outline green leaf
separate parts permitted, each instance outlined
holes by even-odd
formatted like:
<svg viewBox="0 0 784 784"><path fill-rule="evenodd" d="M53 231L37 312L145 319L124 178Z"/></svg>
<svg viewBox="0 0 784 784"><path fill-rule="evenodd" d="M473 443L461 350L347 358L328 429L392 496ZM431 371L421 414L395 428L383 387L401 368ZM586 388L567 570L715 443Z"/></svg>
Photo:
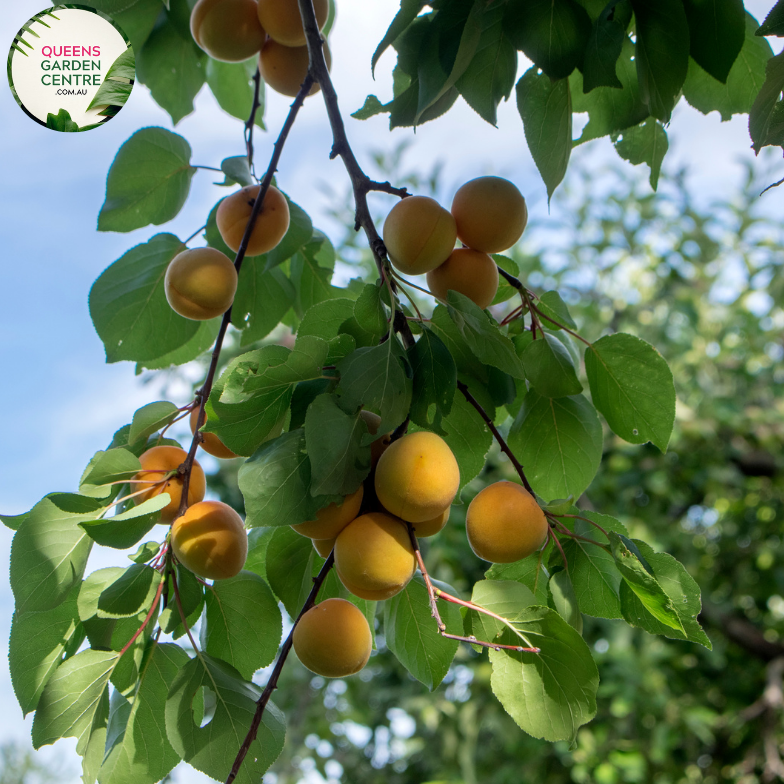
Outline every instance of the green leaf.
<svg viewBox="0 0 784 784"><path fill-rule="evenodd" d="M626 35L625 28L618 18L617 5L608 5L595 21L586 45L583 67L583 88L586 94L597 87L622 88L623 86L617 76L616 65L621 53Z"/></svg>
<svg viewBox="0 0 784 784"><path fill-rule="evenodd" d="M319 559L310 539L287 527L276 528L267 545L266 554L266 571L270 586L287 611L291 618L296 618L313 586L312 578L316 571L315 565Z"/></svg>
<svg viewBox="0 0 784 784"><path fill-rule="evenodd" d="M502 334L493 318L468 298L458 292L450 290L448 294L447 306L449 315L474 354L481 362L492 365L516 378L525 379L525 371L510 339Z"/></svg>
<svg viewBox="0 0 784 784"><path fill-rule="evenodd" d="M643 541L632 540L653 572L653 576L669 598L682 626L682 631L669 623L663 623L653 614L631 584L624 582L620 589L621 605L624 619L629 623L644 629L650 633L663 635L673 639L683 639L698 643L711 650L711 642L701 627L697 619L701 609L700 589L697 583L688 573L683 565L670 555L665 553L657 553Z"/></svg>
<svg viewBox="0 0 784 784"><path fill-rule="evenodd" d="M522 352L522 361L525 368L525 375L535 390L546 397L555 398L578 395L584 389L577 378L572 358L564 344L556 337L545 332L537 339L530 342Z"/></svg>
<svg viewBox="0 0 784 784"><path fill-rule="evenodd" d="M474 586L470 602L511 621L528 607L537 603L536 598L531 590L519 581L486 579L478 581ZM471 631L477 639L487 642L493 642L508 626L502 622L484 613L470 610Z"/></svg>
<svg viewBox="0 0 784 784"><path fill-rule="evenodd" d="M217 317L206 321L198 322L198 328L194 336L181 346L161 356L151 359L140 360L136 366L136 374L139 375L143 369L157 370L170 368L171 366L182 365L196 359L214 344L220 327L221 317Z"/></svg>
<svg viewBox="0 0 784 784"><path fill-rule="evenodd" d="M729 120L733 114L748 114L765 80L767 62L772 56L772 49L766 40L755 36L757 25L756 19L747 13L745 17L745 40L739 54L731 68L725 85L715 79L702 69L694 60L690 58L687 78L684 84L684 96L689 103L705 115L713 111L718 111L723 121Z"/></svg>
<svg viewBox="0 0 784 784"><path fill-rule="evenodd" d="M544 319L546 328L557 331L561 329L561 325L574 329L578 328L577 327L570 314L567 306L557 291L548 291L541 295L536 302L536 307L539 312L539 316Z"/></svg>
<svg viewBox="0 0 784 784"><path fill-rule="evenodd" d="M206 59L205 74L207 83L219 105L226 113L243 121L248 121L253 103L254 91L253 76L255 72L258 58L254 57L239 63L230 63L218 61L209 57ZM260 86L259 97L260 105L256 111L255 124L264 130L263 118L265 107L265 86L262 80Z"/></svg>
<svg viewBox="0 0 784 784"><path fill-rule="evenodd" d="M135 51L139 51L149 36L161 12L161 0L81 0L81 4L89 6L109 14L127 35Z"/></svg>
<svg viewBox="0 0 784 784"><path fill-rule="evenodd" d="M143 611L149 610L162 579L161 575L155 568L142 564L134 564L123 571L120 576L103 590L98 600L98 618L117 618L134 616Z"/></svg>
<svg viewBox="0 0 784 784"><path fill-rule="evenodd" d="M634 165L645 163L650 167L650 184L653 189L657 189L658 182L662 161L668 149L668 141L667 134L663 126L651 116L641 125L628 128L619 134L613 134L613 140L616 150L621 157Z"/></svg>
<svg viewBox="0 0 784 784"><path fill-rule="evenodd" d="M533 606L517 615L514 625L535 646L540 648L540 654L503 650L488 652L492 667L491 688L504 708L524 731L535 737L550 741L574 740L579 727L591 720L597 711L595 697L598 686L599 676L588 646L579 634L554 611L548 608ZM520 637L507 629L498 641L503 644L521 645Z"/></svg>
<svg viewBox="0 0 784 784"><path fill-rule="evenodd" d="M184 318L173 311L166 300L163 283L166 270L171 260L186 247L172 234L158 234L146 243L133 248L104 271L95 282L90 292L89 302L90 312L95 328L104 344L108 363L124 360L141 361L158 358L181 347L196 335L200 322Z"/></svg>
<svg viewBox="0 0 784 784"><path fill-rule="evenodd" d="M297 292L297 299L295 306L300 315L305 312L316 303L326 300L344 296L344 290L331 285L335 256L334 248L326 237L319 237L314 235L314 239L307 243L291 260L291 271L290 278Z"/></svg>
<svg viewBox="0 0 784 784"><path fill-rule="evenodd" d="M771 35L780 37L784 36L784 4L782 0L778 0L768 14L764 22L755 33L759 36L769 36Z"/></svg>
<svg viewBox="0 0 784 784"><path fill-rule="evenodd" d="M260 692L256 686L243 680L238 672L229 665L203 652L200 657L190 660L178 673L171 684L165 710L166 734L176 752L193 767L218 780L225 780L229 774L238 750L242 745L253 717ZM235 780L239 784L256 783L280 754L285 740L285 725L283 715L273 703L269 701L263 715L256 740L251 745L247 756ZM214 715L202 728L194 719L193 702L202 686L210 690L210 696L214 701Z"/></svg>
<svg viewBox="0 0 784 784"><path fill-rule="evenodd" d="M376 64L384 52L406 29L416 18L422 8L426 3L425 0L401 0L401 7L381 41L374 52L371 62L371 68L373 75Z"/></svg>
<svg viewBox="0 0 784 784"><path fill-rule="evenodd" d="M504 581L509 580L521 583L533 592L537 604L547 606L549 593L548 584L550 574L537 554L529 557L510 564L494 564L485 573L486 579L490 581Z"/></svg>
<svg viewBox="0 0 784 784"><path fill-rule="evenodd" d="M366 284L363 288L359 296L353 304L353 313L339 327L339 332L349 334L355 338L357 347L370 347L378 344L381 338L389 329L386 310L383 303L384 287L372 284Z"/></svg>
<svg viewBox="0 0 784 784"><path fill-rule="evenodd" d="M565 621L582 635L583 629L583 619L569 572L562 570L555 573L551 576L549 586L552 599L552 606Z"/></svg>
<svg viewBox="0 0 784 784"><path fill-rule="evenodd" d="M370 445L363 445L363 437L368 434L368 429L358 410L352 414L345 413L339 406L336 398L329 394L321 394L308 407L305 424L306 447L311 464L311 494L316 495L347 495L356 491L370 471Z"/></svg>
<svg viewBox="0 0 784 784"><path fill-rule="evenodd" d="M169 504L171 499L168 493L161 493L146 501L123 512L104 518L84 521L79 524L91 539L101 545L121 550L128 549L138 543L160 520L160 511Z"/></svg>
<svg viewBox="0 0 784 784"><path fill-rule="evenodd" d="M591 616L614 619L622 617L619 594L622 578L612 554L598 545L609 546L607 538L596 528L584 520L563 518L561 522L566 525L578 535L596 542L592 544L581 539L563 537L561 541L569 566L569 573L581 612ZM572 513L580 515L594 521L608 532L613 532L626 536L627 532L624 525L610 516L584 510L573 509Z"/></svg>
<svg viewBox="0 0 784 784"><path fill-rule="evenodd" d="M780 99L781 93L784 88L784 51L768 60L766 64L766 79L753 104L749 116L749 130L753 143L752 147L757 155L764 146L780 143L771 132L777 109L780 105Z"/></svg>
<svg viewBox="0 0 784 784"><path fill-rule="evenodd" d="M495 126L497 122L497 107L502 99L507 100L513 88L517 67L517 54L505 31L505 21L501 9L495 12L486 8L481 18L483 28L474 54L467 67L455 84L467 103L486 121Z"/></svg>
<svg viewBox="0 0 784 784"><path fill-rule="evenodd" d="M193 628L199 620L205 604L205 587L194 574L180 564L176 565L176 579L182 608L189 628ZM176 601L170 603L162 612L159 618L159 623L164 632L177 639L187 633ZM169 575L168 596L174 597L173 579Z"/></svg>
<svg viewBox="0 0 784 784"><path fill-rule="evenodd" d="M149 88L153 98L171 117L174 125L193 111L193 100L205 82L205 64L206 56L189 36L187 39L180 34L168 17L163 23L157 26L139 53L137 60L137 71L139 80Z"/></svg>
<svg viewBox="0 0 784 784"><path fill-rule="evenodd" d="M174 218L181 210L187 198L196 168L190 165L191 147L183 137L161 128L152 127L139 130L122 145L110 168L107 180L106 198L98 218L98 231L128 232L151 224L160 225Z"/></svg>
<svg viewBox="0 0 784 784"><path fill-rule="evenodd" d="M86 650L63 662L45 686L37 707L32 728L32 744L37 750L64 737L73 737L77 739L77 750L84 749L94 728L94 724L100 721L109 679L118 660L118 653L106 651Z"/></svg>
<svg viewBox="0 0 784 784"><path fill-rule="evenodd" d="M623 333L617 333L602 338L594 343L585 353L585 366L594 405L604 416L614 433L631 443L638 444L650 441L664 453L673 427L675 415L675 391L672 374L665 361L655 348L639 338Z"/></svg>
<svg viewBox="0 0 784 784"><path fill-rule="evenodd" d="M376 412L382 417L378 429L379 433L391 432L404 421L410 408L412 393L412 381L408 376L404 367L405 355L394 336L377 347L359 348L335 365L340 377L338 389L341 407L346 411L353 413L363 406Z"/></svg>
<svg viewBox="0 0 784 784"><path fill-rule="evenodd" d="M98 452L94 455L84 472L80 480L80 489L100 487L107 484L132 478L135 474L141 470L141 464L137 456L129 450L121 447Z"/></svg>
<svg viewBox="0 0 784 784"><path fill-rule="evenodd" d="M430 609L427 589L421 576L417 574L401 592L384 602L384 626L386 643L389 649L411 674L432 691L439 685L447 673L458 648L458 642L441 636ZM462 617L456 605L449 603L439 604L439 611L446 626L446 631L451 634L462 635ZM454 595L455 591L448 585L434 581L438 588Z"/></svg>
<svg viewBox="0 0 784 784"><path fill-rule="evenodd" d="M266 254L266 266L264 270L268 271L288 260L313 238L313 227L311 219L303 209L286 197L290 215L290 222L286 233L278 245Z"/></svg>
<svg viewBox="0 0 784 784"><path fill-rule="evenodd" d="M239 488L245 500L246 524L248 528L292 525L314 519L319 508L339 497L315 498L311 495L311 467L305 448L305 432L299 429L284 434L264 445L240 467L238 479Z"/></svg>
<svg viewBox="0 0 784 784"><path fill-rule="evenodd" d="M99 106L124 106L131 93L135 76L135 58L133 48L129 47L126 51L119 55L111 66L88 108L89 110ZM130 84L119 80L131 80Z"/></svg>
<svg viewBox="0 0 784 784"><path fill-rule="evenodd" d="M242 186L250 186L254 184L247 156L235 156L224 159L221 163L221 169L225 175L225 182L221 185L227 185L238 184Z"/></svg>
<svg viewBox="0 0 784 784"><path fill-rule="evenodd" d="M251 680L255 671L268 665L275 659L282 636L282 622L281 613L270 588L262 578L252 572L243 570L236 577L216 581L206 593L206 631L202 631L206 653L227 662L237 669L246 680Z"/></svg>
<svg viewBox="0 0 784 784"><path fill-rule="evenodd" d="M92 545L91 541L80 527L79 523L97 517L102 507L100 502L94 499L68 493L56 493L43 498L29 513L16 532L11 546L10 579L18 613L47 610L55 607L65 601L74 586L80 583Z"/></svg>
<svg viewBox="0 0 784 784"><path fill-rule="evenodd" d="M636 23L636 63L642 101L648 106L651 115L663 122L668 122L685 80L687 72L690 43L688 23L682 0L630 0L634 11Z"/></svg>
<svg viewBox="0 0 784 784"><path fill-rule="evenodd" d="M744 43L745 15L743 0L684 0L684 7L688 21L690 36L690 55L703 69L720 82L725 83L729 73Z"/></svg>
<svg viewBox="0 0 784 784"><path fill-rule="evenodd" d="M209 419L205 428L205 432L215 432L228 448L240 455L251 455L261 444L279 434L292 398L294 388L298 382L320 378L327 354L328 342L312 336L307 336L298 340L292 351L280 346L268 346L240 355L231 362L214 386L209 399Z"/></svg>
<svg viewBox="0 0 784 784"><path fill-rule="evenodd" d="M256 574L266 581L267 580L266 567L266 553L269 542L277 529L273 528L256 528L248 531L248 554L244 569L252 572Z"/></svg>
<svg viewBox="0 0 784 784"><path fill-rule="evenodd" d="M389 105L383 105L375 95L368 95L362 107L351 114L352 118L360 120L366 120L372 117L389 111Z"/></svg>
<svg viewBox="0 0 784 784"><path fill-rule="evenodd" d="M467 375L483 382L489 381L485 367L475 355L460 330L452 319L446 307L442 305L437 305L433 312L429 327L444 344L448 349L456 365L459 374Z"/></svg>
<svg viewBox="0 0 784 784"><path fill-rule="evenodd" d="M169 401L160 401L144 405L134 413L128 438L130 444L143 439L147 440L153 434L172 422L180 412L176 405Z"/></svg>
<svg viewBox="0 0 784 784"><path fill-rule="evenodd" d="M78 629L77 597L79 588L75 585L66 600L52 609L40 612L14 613L11 629L8 653L11 682L24 716L36 709L39 698L46 684L61 663L66 649L84 633Z"/></svg>
<svg viewBox="0 0 784 784"><path fill-rule="evenodd" d="M586 11L574 0L527 0L527 2L509 4L504 22L506 31L514 46L524 52L532 62L554 80L568 77L573 70L582 64L591 29L591 21Z"/></svg>
<svg viewBox="0 0 784 784"><path fill-rule="evenodd" d="M631 550L625 544L617 533L611 532L610 537L610 543L615 561L625 586L636 596L640 605L646 611L640 616L649 615L665 626L683 634L683 625L671 599L665 592L655 577L646 570L645 566Z"/></svg>
<svg viewBox="0 0 784 784"><path fill-rule="evenodd" d="M137 550L133 555L127 557L135 563L144 563L148 562L156 556L160 551L162 544L151 540L140 545Z"/></svg>
<svg viewBox="0 0 784 784"><path fill-rule="evenodd" d="M525 468L527 476L535 492L543 498L550 500L573 495L576 499L587 489L597 472L601 462L603 441L601 424L593 405L582 395L554 399L541 395L532 388L526 395L509 433L508 444Z"/></svg>
<svg viewBox="0 0 784 784"><path fill-rule="evenodd" d="M450 413L457 388L457 370L454 360L445 344L431 329L424 327L423 332L416 344L407 352L413 371L413 385L410 415L412 421L425 428L444 434L439 421Z"/></svg>
<svg viewBox="0 0 784 784"><path fill-rule="evenodd" d="M59 132L78 132L80 129L77 123L72 120L68 111L61 108L57 114L49 113L47 115L46 127Z"/></svg>
<svg viewBox="0 0 784 784"><path fill-rule="evenodd" d="M139 675L139 679L131 704L115 690L112 699L113 704L117 699L123 703L123 710L110 713L105 756L98 778L99 784L152 784L166 777L180 760L179 755L175 752L162 729L165 719L166 696L169 687L179 670L190 660L184 650L177 645L152 643L145 656L145 660Z"/></svg>
<svg viewBox="0 0 784 784"><path fill-rule="evenodd" d="M297 332L298 337L310 335L326 340L337 337L342 324L347 320L353 317L355 304L353 300L346 298L324 300L314 305L304 313Z"/></svg>
<svg viewBox="0 0 784 784"><path fill-rule="evenodd" d="M552 80L544 73L539 73L535 65L525 73L518 82L516 90L518 110L523 122L525 135L531 154L546 185L549 199L565 175L572 147L572 109L569 83L567 79Z"/></svg>
<svg viewBox="0 0 784 784"><path fill-rule="evenodd" d="M239 276L238 288L232 308L232 325L242 330L241 345L245 346L264 338L279 324L295 301L296 293L291 282L280 269L274 269L268 272L264 271L265 257L251 257L244 260Z"/></svg>

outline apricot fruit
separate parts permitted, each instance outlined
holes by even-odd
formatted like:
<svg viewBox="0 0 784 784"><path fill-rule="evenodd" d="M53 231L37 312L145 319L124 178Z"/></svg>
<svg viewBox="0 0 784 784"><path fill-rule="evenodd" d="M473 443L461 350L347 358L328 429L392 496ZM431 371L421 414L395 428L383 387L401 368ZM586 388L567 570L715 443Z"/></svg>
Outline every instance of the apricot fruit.
<svg viewBox="0 0 784 784"><path fill-rule="evenodd" d="M223 459L229 459L238 457L238 455L224 445L218 436L214 433L204 433L203 431L201 445L202 449L209 454L215 457ZM191 412L189 420L191 432L195 434L199 410L198 404Z"/></svg>
<svg viewBox="0 0 784 784"><path fill-rule="evenodd" d="M303 536L321 540L335 538L358 515L364 493L364 488L361 484L357 491L344 498L341 504L333 503L319 510L316 514L316 519L291 526L295 531Z"/></svg>
<svg viewBox="0 0 784 784"><path fill-rule="evenodd" d="M306 46L296 47L283 46L270 37L264 45L259 56L259 65L261 76L269 87L280 94L291 97L296 97L304 80L307 75L309 66L309 54ZM327 68L331 69L331 53L326 42L323 47ZM312 95L320 91L320 85L315 82L307 95Z"/></svg>
<svg viewBox="0 0 784 784"><path fill-rule="evenodd" d="M470 248L486 253L497 253L509 248L519 240L527 224L528 214L525 199L514 184L503 178L492 176L485 176L471 180L459 188L454 197L451 210L457 225L457 237Z"/></svg>
<svg viewBox="0 0 784 784"><path fill-rule="evenodd" d="M164 280L164 288L167 301L174 311L183 317L194 320L208 320L221 315L232 306L237 287L238 276L233 263L226 255L215 249L206 247L183 251L174 258L167 268Z"/></svg>
<svg viewBox="0 0 784 784"><path fill-rule="evenodd" d="M257 0L199 0L192 10L190 19L191 33L198 46L215 59L226 62L239 62L250 58L262 48L266 34L259 20Z"/></svg>
<svg viewBox="0 0 784 784"><path fill-rule="evenodd" d="M413 549L405 523L389 514L372 512L358 517L346 526L338 535L334 550L335 565L338 575L346 588L354 595L369 600L384 600L403 590L415 572L416 562Z"/></svg>
<svg viewBox="0 0 784 784"><path fill-rule="evenodd" d="M507 481L500 481L488 486L478 493L469 505L466 516L466 527L468 540L475 554L484 560L496 563L511 563L529 556L540 548L546 540L549 527L544 513L532 495L520 485Z"/></svg>
<svg viewBox="0 0 784 784"><path fill-rule="evenodd" d="M380 458L391 442L391 432L381 436L371 443L370 447L371 451L371 467L375 468ZM377 435L379 427L381 423L381 417L373 412L364 409L360 411L360 417L364 420L370 434Z"/></svg>
<svg viewBox="0 0 784 784"><path fill-rule="evenodd" d="M209 579L227 579L235 576L243 569L247 556L249 542L241 516L231 506L219 501L201 501L190 506L185 513L174 521L171 532L171 546L176 557L185 567L198 576Z"/></svg>
<svg viewBox="0 0 784 784"><path fill-rule="evenodd" d="M388 214L383 227L383 239L393 266L403 274L423 274L443 264L454 249L456 240L456 225L453 216L432 198L421 196L410 196L399 201Z"/></svg>
<svg viewBox="0 0 784 784"><path fill-rule="evenodd" d="M150 448L139 457L143 469L134 476L135 482L150 483L150 488L138 496L138 503L148 500L162 493L168 493L172 501L161 511L161 521L170 522L177 516L182 496L183 478L176 473L164 482L162 481L168 472L177 470L187 457L185 450L174 446L165 445ZM203 470L198 462L194 460L189 484L187 501L189 506L203 500L206 490L206 478ZM144 484L133 484L135 489L140 490L144 488Z"/></svg>
<svg viewBox="0 0 784 784"><path fill-rule="evenodd" d="M426 431L419 431L404 436L390 445L381 457L376 468L375 487L378 499L387 511L411 523L421 523L432 520L449 508L458 490L460 477L458 464L450 448L440 436Z"/></svg>
<svg viewBox="0 0 784 784"><path fill-rule="evenodd" d="M270 186L266 194L247 247L247 254L251 256L265 253L277 246L288 230L290 219L288 204L282 193L275 186ZM235 252L239 250L260 186L247 186L225 198L219 205L216 215L217 226L225 243Z"/></svg>
<svg viewBox="0 0 784 784"><path fill-rule="evenodd" d="M290 47L306 46L306 38L297 0L259 0L257 15L259 21L271 38L278 43ZM328 0L314 0L314 8L319 29L323 28L328 16L329 7Z"/></svg>
<svg viewBox="0 0 784 784"><path fill-rule="evenodd" d="M449 518L451 510L451 505L444 512L432 519L420 523L412 524L415 534L418 538L422 538L432 536L440 532L445 526Z"/></svg>
<svg viewBox="0 0 784 784"><path fill-rule="evenodd" d="M327 558L334 548L334 545L337 537L325 540L315 539L312 540L314 548L322 558Z"/></svg>
<svg viewBox="0 0 784 784"><path fill-rule="evenodd" d="M428 288L439 299L446 300L448 290L454 290L466 296L484 310L492 303L498 289L499 276L496 264L488 254L468 248L455 249L446 261L435 269L428 272L426 276Z"/></svg>
<svg viewBox="0 0 784 784"><path fill-rule="evenodd" d="M372 637L369 625L363 613L351 602L340 598L329 598L316 605L303 614L294 628L293 637L294 650L301 663L309 670L324 677L334 678L348 676L360 671L368 662L372 648Z"/></svg>

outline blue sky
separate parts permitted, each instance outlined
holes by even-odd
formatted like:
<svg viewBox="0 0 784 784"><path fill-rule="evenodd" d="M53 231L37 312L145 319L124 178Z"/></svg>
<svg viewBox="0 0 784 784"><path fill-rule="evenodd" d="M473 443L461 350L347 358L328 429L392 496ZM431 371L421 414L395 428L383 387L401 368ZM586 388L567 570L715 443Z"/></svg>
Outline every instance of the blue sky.
<svg viewBox="0 0 784 784"><path fill-rule="evenodd" d="M102 347L89 318L86 294L100 272L130 247L165 229L186 238L203 223L208 210L225 191L212 185L214 172L198 172L187 204L177 219L163 227L147 227L127 235L98 233L94 227L104 195L106 173L119 146L136 130L149 124L172 128L170 118L152 101L144 87L138 84L126 108L107 126L85 134L58 134L35 124L18 108L4 79L0 91L0 143L2 151L0 202L0 267L3 301L0 311L0 364L5 382L0 389L0 409L4 414L4 449L0 454L0 511L13 515L27 510L49 491L75 491L82 469L95 451L105 446L115 429L129 421L136 407L160 398L160 381L142 382L130 362L106 366ZM485 173L500 173L516 182L528 199L532 215L545 220L547 213L544 189L526 147L521 123L513 101L499 108L499 130L487 125L461 100L445 119L420 127L414 137L409 128L389 132L383 116L361 123L347 118L348 132L361 163L368 164L372 150L388 149L413 138L407 165L428 172L434 160L444 160L444 182L448 198L463 181ZM689 165L693 190L707 198L732 195L742 171L739 160L755 162L743 117L721 124L716 113L706 117L683 105L675 112L665 169ZM371 80L369 57L399 5L395 0L338 0L339 15L331 40L334 78L344 116L360 107L369 92L388 100L393 56L389 51L377 68L378 81ZM328 161L331 139L320 97L309 98L283 153L278 183L329 232L324 216L327 201L315 183L328 180L341 193L348 181L339 161ZM193 162L217 167L225 156L243 154L242 123L223 114L205 88L196 100L197 111L175 128L193 145ZM5 665L0 670L0 698L7 707L0 715L0 738L28 739L30 721L22 722ZM9 46L17 30L30 16L50 4L37 0L15 0L0 11L0 45ZM266 120L270 133L257 135L257 165L262 171L290 101L269 93ZM4 579L0 585L0 639L5 646L14 602ZM616 157L606 139L578 148L575 161ZM5 575L12 532L0 529L0 557ZM746 7L760 20L772 4L772 0L751 0ZM69 758L70 773L78 770L65 742L55 748L54 757ZM384 210L389 197L375 196L377 208ZM770 203L781 202L775 191Z"/></svg>

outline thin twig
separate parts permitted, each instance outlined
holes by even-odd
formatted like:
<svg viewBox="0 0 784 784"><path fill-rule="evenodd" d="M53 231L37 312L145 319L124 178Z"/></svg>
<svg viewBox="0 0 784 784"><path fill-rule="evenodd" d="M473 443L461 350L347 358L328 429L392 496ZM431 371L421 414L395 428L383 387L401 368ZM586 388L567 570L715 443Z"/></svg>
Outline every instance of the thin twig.
<svg viewBox="0 0 784 784"><path fill-rule="evenodd" d="M253 138L256 116L258 110L260 106L260 94L261 80L259 67L257 67L253 77L254 85L254 91L252 108L244 130L248 163L251 174L255 177L254 151Z"/></svg>
<svg viewBox="0 0 784 784"><path fill-rule="evenodd" d="M564 568L567 573L569 572L568 560L559 539L556 535L552 530L548 528L548 538L553 540L555 544L559 550L564 564Z"/></svg>
<svg viewBox="0 0 784 784"><path fill-rule="evenodd" d="M551 515L558 518L568 518L579 519L588 522L596 528L602 533L609 539L610 538L608 533L602 526L586 517L580 515L572 514L564 514L560 515Z"/></svg>

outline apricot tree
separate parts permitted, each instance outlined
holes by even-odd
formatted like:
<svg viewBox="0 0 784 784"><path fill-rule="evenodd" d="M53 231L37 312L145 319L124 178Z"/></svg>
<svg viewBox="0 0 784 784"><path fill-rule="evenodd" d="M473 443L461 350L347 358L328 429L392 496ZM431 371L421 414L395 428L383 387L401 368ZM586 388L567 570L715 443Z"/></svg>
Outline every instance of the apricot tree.
<svg viewBox="0 0 784 784"><path fill-rule="evenodd" d="M586 339L557 291L536 292L501 251L519 238L528 214L513 184L480 177L459 191L450 209L365 174L351 148L322 46L334 19L334 6L302 0L277 5L302 15L267 19L271 0L171 1L164 5L134 2L116 14L137 48L139 75L176 123L206 79L221 105L244 117L247 155L221 161L227 185L241 188L218 203L190 239L159 233L110 264L90 291L90 312L110 362L129 361L153 370L193 361L212 348L207 374L193 401L159 401L140 408L87 465L77 493L51 493L26 514L3 520L16 530L11 557L11 583L16 603L9 658L15 691L25 714L34 710L33 741L37 747L75 736L86 783L159 782L181 759L219 781L258 781L284 747L286 719L270 700L294 645L306 666L331 677L357 672L379 628L385 644L414 677L432 690L444 679L460 643L489 651L494 694L524 732L549 741L568 740L595 715L598 672L582 632L582 614L622 621L654 634L711 646L698 621L701 591L681 563L631 536L620 521L578 502L601 465L604 425L621 440L666 449L675 417L675 387L665 359L647 342L624 332ZM590 115L581 141L610 134L621 157L649 164L654 187L667 143L664 126L682 92L699 110L749 114L754 148L780 144L782 68L761 35L784 35L780 2L761 29L738 2L473 0L427 3L403 1L372 61L392 44L398 52L394 97L385 105L372 95L355 117L387 111L392 127L436 120L461 96L489 123L514 86L519 51L535 63L515 85L526 140L551 194L563 177L572 146L571 111ZM317 84L333 130L333 155L344 161L377 276L333 286L334 247L299 206L272 185L291 126ZM168 222L183 208L195 171L186 139L161 127L138 130L120 149L110 171L98 230L127 231ZM516 483L490 486L477 495L468 512L468 536L479 557L497 560L467 598L431 578L417 537L448 524L449 506L482 469L494 439L516 472ZM310 62L262 177L255 177L254 135L261 103L261 77L245 60L262 49L265 33L282 46L303 45L290 31L302 25ZM488 303L449 286L453 273L445 269L432 314L423 315L406 274L431 273L452 261L456 237L493 261L501 284ZM209 248L234 258L237 290L222 316L197 320L213 282L183 291L175 261L201 232ZM245 521L227 505L203 500L206 484L195 454L211 435L213 454L237 455ZM132 566L84 573L94 545L129 551ZM373 191L399 197L382 241L367 205ZM172 423L191 417L193 437L186 451L166 435ZM285 347L268 339L281 322L294 339ZM263 688L253 681L254 673L273 664ZM228 363L222 353L228 338L239 349ZM280 603L293 621L284 641ZM171 309L165 279L182 296ZM501 207L475 219L501 192ZM176 55L177 69L161 69L161 62ZM161 521L172 528L146 540Z"/></svg>

